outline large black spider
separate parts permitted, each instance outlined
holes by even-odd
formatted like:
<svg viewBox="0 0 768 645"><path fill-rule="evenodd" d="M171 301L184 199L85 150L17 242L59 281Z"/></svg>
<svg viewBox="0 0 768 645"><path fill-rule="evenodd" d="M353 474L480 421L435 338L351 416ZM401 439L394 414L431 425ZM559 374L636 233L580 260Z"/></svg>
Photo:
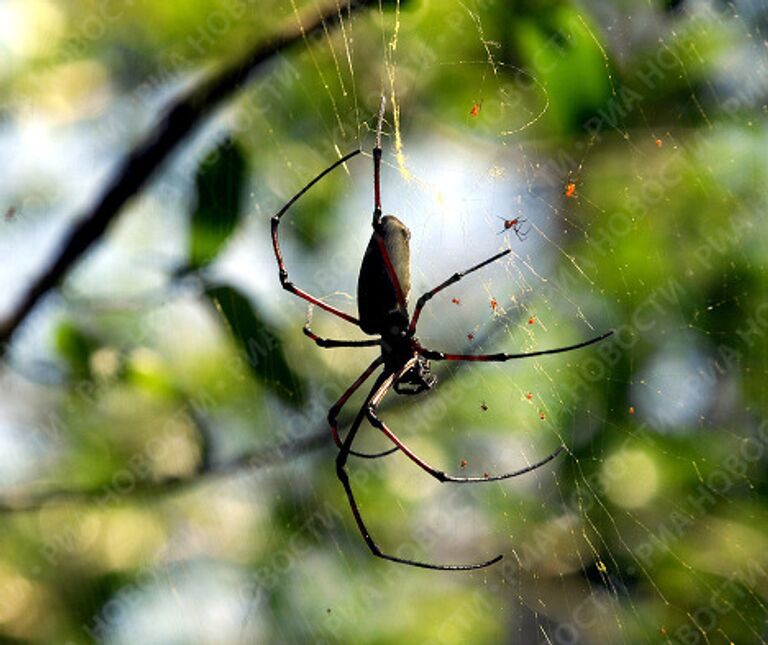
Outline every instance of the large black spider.
<svg viewBox="0 0 768 645"><path fill-rule="evenodd" d="M358 327L368 335L379 335L376 339L354 341L321 338L312 331L308 320L303 332L322 348L379 346L381 353L342 395L329 411L328 418L333 439L339 449L336 461L336 473L344 488L355 520L364 540L374 555L391 561L428 569L447 570L466 570L483 568L501 560L502 554L481 563L456 565L433 564L397 557L384 553L371 536L363 520L353 494L345 467L350 455L367 458L376 458L400 450L423 470L441 482L474 483L503 480L533 471L555 458L564 449L563 445L540 461L520 470L503 474L466 477L453 476L428 464L399 439L378 415L377 409L391 389L400 394L413 395L432 389L437 380L430 372L430 361L501 361L566 352L596 343L611 335L611 331L586 341L565 347L524 353L466 354L451 354L424 348L415 335L417 323L425 304L438 293L467 275L507 255L509 248L463 271L456 273L418 299L412 315L408 315L408 297L410 289L409 242L410 230L392 215L382 216L380 191L381 137L386 100L382 97L373 152L374 170L374 190L373 233L364 256L359 274L357 295L359 319L333 307L295 286L288 277L278 240L278 229L281 218L300 197L327 174L360 153L359 149L349 153L324 170L287 202L271 220L271 234L282 288ZM358 412L344 440L340 440L337 427L337 415L355 391L383 364L383 369ZM365 417L390 439L396 447L381 453L369 454L352 451L352 444Z"/></svg>

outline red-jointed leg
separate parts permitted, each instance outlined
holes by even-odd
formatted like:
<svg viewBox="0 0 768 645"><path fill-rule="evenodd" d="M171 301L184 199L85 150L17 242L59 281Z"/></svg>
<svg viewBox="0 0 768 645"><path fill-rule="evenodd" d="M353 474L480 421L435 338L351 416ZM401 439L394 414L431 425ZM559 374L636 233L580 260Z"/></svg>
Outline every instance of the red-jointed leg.
<svg viewBox="0 0 768 645"><path fill-rule="evenodd" d="M330 339L319 337L310 329L308 325L305 325L302 330L304 334L315 342L319 346L323 348L340 348L363 347L367 347L380 346L382 342L378 339L364 340L344 340Z"/></svg>
<svg viewBox="0 0 768 645"><path fill-rule="evenodd" d="M382 94L378 116L375 140L375 145L373 150L374 170L374 206L373 225L376 226L382 214L381 199L380 177L381 173L381 159L382 155L381 138L386 101Z"/></svg>
<svg viewBox="0 0 768 645"><path fill-rule="evenodd" d="M468 570L484 568L493 564L502 559L501 555L484 562L473 564L447 565L427 563L390 555L383 552L372 537L363 519L355 499L345 467L351 451L351 446L362 421L365 416L372 395L384 387L384 395L390 389L393 383L392 375L385 372L377 378L368 397L360 410L345 439L343 446L336 459L336 469L337 475L344 488L354 519L363 538L373 555L386 560L411 566L433 570Z"/></svg>
<svg viewBox="0 0 768 645"><path fill-rule="evenodd" d="M381 339L359 340L343 340L329 339L320 337L311 330L312 314L312 305L308 306L307 321L302 331L308 337L312 340L319 346L323 348L339 348L366 347L381 346Z"/></svg>
<svg viewBox="0 0 768 645"><path fill-rule="evenodd" d="M383 362L382 358L378 356L348 389L344 392L339 400L330 408L327 418L335 444L341 449L343 445L338 434L338 423L337 425L338 414L349 399L357 390ZM386 451L375 453L364 453L350 450L349 453L357 457L372 459L379 458L396 452L399 448L395 447Z"/></svg>
<svg viewBox="0 0 768 645"><path fill-rule="evenodd" d="M525 358L562 353L582 348L599 342L612 335L615 331L611 330L599 336L573 345L559 348L512 354L506 353L484 354L451 354L420 347L418 350L421 355L431 360L444 361L467 361L490 362L501 362L514 359Z"/></svg>
<svg viewBox="0 0 768 645"><path fill-rule="evenodd" d="M316 183L327 174L361 152L356 150L349 153L324 170L293 197L289 200L271 220L271 229L274 253L278 265L280 282L284 289L313 304L351 323L359 326L358 319L342 311L323 302L316 297L300 289L288 280L288 273L285 266L278 240L278 231L280 219L294 203Z"/></svg>
<svg viewBox="0 0 768 645"><path fill-rule="evenodd" d="M370 399L367 408L367 416L372 425L379 429L407 456L423 470L441 482L468 483L476 483L501 480L519 476L537 469L557 457L564 448L563 444L543 459L522 469L502 474L495 475L468 477L459 477L450 475L433 467L417 455L402 442L386 425L377 415L378 406L393 384L415 363L415 359L411 359L397 375L392 375L391 379L384 382Z"/></svg>
<svg viewBox="0 0 768 645"><path fill-rule="evenodd" d="M418 299L410 322L408 331L410 335L414 334L422 310L428 301L432 299L435 295L449 286L457 282L467 275L497 260L511 252L511 249L507 249L464 271L455 273L445 281L423 295Z"/></svg>
<svg viewBox="0 0 768 645"><path fill-rule="evenodd" d="M374 230L378 230L382 213L381 200L381 160L382 154L381 139L386 100L382 94L379 111L373 152L374 170L374 210L372 223ZM375 236L383 263L395 291L397 300L403 311L407 311L407 303L396 271L388 252L382 235Z"/></svg>

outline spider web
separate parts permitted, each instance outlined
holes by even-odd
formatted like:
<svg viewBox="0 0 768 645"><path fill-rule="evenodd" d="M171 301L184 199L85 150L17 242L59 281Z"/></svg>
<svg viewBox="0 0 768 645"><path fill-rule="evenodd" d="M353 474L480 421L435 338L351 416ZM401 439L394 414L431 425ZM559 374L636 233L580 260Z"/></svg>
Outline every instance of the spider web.
<svg viewBox="0 0 768 645"><path fill-rule="evenodd" d="M398 216L411 230L412 303L424 290L506 248L512 253L439 294L423 311L417 335L428 348L460 352L534 351L576 343L614 328L612 338L572 353L494 364L433 364L440 380L433 392L413 397L388 396L381 410L386 423L427 462L454 474L495 474L531 465L563 444L566 452L535 472L505 481L471 486L440 485L399 453L374 462L350 459L351 482L372 535L386 552L436 563L466 563L504 554L500 564L474 573L429 572L378 561L369 554L354 524L328 450L243 475L224 478L151 510L176 529L164 540L144 508L122 509L115 528L145 526L148 546L129 562L140 571L114 594L114 604L83 624L110 642L311 642L720 643L765 642L767 631L765 356L764 204L765 8L758 3L667 2L667 10L648 2L521 9L512 25L503 2L389 3L356 14L338 0L339 22L277 62L194 142L188 159L175 160L158 200L170 207L157 218L174 231L199 149L231 130L257 150L248 221L216 269L216 276L241 286L283 335L288 361L309 383L308 404L299 411L242 386L213 415L219 457L279 438L301 439L325 425L326 411L375 356L375 350L321 350L301 335L306 308L278 287L266 221L292 194L333 161L358 146L365 152L312 189L285 217L281 241L293 282L354 315L357 271L371 231L373 129L380 95L386 98L382 192L384 211ZM206 354L196 346L225 343L194 302L182 301L151 341L174 346L178 371L193 371ZM322 337L362 338L342 322L316 310L313 325ZM276 2L271 17L297 20L316 3ZM367 425L354 447L369 452L389 446ZM346 428L371 384L364 385L341 415ZM54 520L80 522L77 512L64 510Z"/></svg>
<svg viewBox="0 0 768 645"><path fill-rule="evenodd" d="M558 357L444 369L436 391L396 405L384 418L406 442L431 463L455 473L496 473L531 464L562 442L568 454L527 476L485 486L452 488L437 484L400 454L374 464L352 461L351 472L361 471L360 502L372 532L383 549L438 562L471 562L503 552L504 563L477 573L441 576L370 562L348 516L341 519L350 534L336 534L336 546L292 567L293 602L312 637L344 641L358 636L364 621L366 638L387 641L404 634L430 642L499 641L557 643L648 642L763 642L766 626L764 539L758 534L766 519L759 494L765 478L739 447L762 452L753 405L734 392L739 372L732 329L701 321L718 308L733 308L746 317L750 306L733 293L741 285L736 264L751 264L744 233L755 224L750 197L722 180L723 161L708 154L733 154L730 138L751 124L732 108L735 99L747 112L762 91L744 89L714 73L701 83L701 67L716 64L722 53L696 51L697 33L724 27L745 39L743 57L762 36L749 19L694 2L669 25L652 24L655 8L637 4L628 18L647 23L635 31L626 17L594 5L574 11L571 37L600 59L608 101L588 125L572 135L547 134L548 116L556 100L534 65L520 66L486 35L493 11L458 3L444 10L464 45L418 64L429 38L418 10L379 11L378 62L355 19L325 42L336 75L330 80L313 53L304 73L320 77L318 125L337 154L356 144L369 151L375 101L363 101L354 87L365 86L367 100L380 90L387 99L383 189L384 210L403 219L412 231L413 298L452 274L508 247L510 256L455 285L427 305L418 333L424 345L450 351L525 351L573 343L614 327L618 334L601 345ZM369 234L367 209L372 197L370 167L349 169L347 196L337 202L342 227L323 258L332 262L316 292L353 312L356 269ZM670 74L683 79L679 110L662 118L645 107ZM734 217L719 213L697 223L674 194L686 190L692 200L728 202ZM365 362L342 353L318 357L323 369L351 381ZM667 69L640 93L645 76L659 71L627 63L657 31L662 34L645 59ZM704 271L716 284L721 300L688 279ZM387 445L368 428L357 449L377 450ZM330 336L346 337L350 332L330 319L318 323ZM502 222L522 218L529 233L522 241ZM308 491L304 507L310 516L327 501ZM677 263L664 254L679 244L683 254ZM308 261L301 279L311 281L316 268ZM766 61L761 53L755 73L763 79ZM357 128L351 135L343 124L350 113ZM441 99L439 88L462 87ZM695 116L701 124L696 131L686 121ZM675 272L662 278L654 265Z"/></svg>

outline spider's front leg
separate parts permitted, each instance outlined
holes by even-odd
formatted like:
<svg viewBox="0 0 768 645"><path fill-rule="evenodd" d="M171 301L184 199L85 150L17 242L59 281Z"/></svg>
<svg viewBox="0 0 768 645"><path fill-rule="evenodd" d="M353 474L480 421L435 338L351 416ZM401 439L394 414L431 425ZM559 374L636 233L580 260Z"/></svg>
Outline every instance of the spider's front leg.
<svg viewBox="0 0 768 645"><path fill-rule="evenodd" d="M336 469L337 475L344 488L350 507L359 530L365 542L374 556L397 563L433 570L468 570L484 568L493 564L502 559L501 555L484 562L473 564L451 565L434 564L422 562L390 555L382 551L371 535L363 519L354 496L346 469L348 458L352 453L351 446L362 422L368 412L371 399L377 393L383 391L382 397L392 386L395 380L395 375L385 371L377 379L363 405L360 409L346 437L341 449L336 458Z"/></svg>
<svg viewBox="0 0 768 645"><path fill-rule="evenodd" d="M418 359L414 357L395 375L391 377L392 381L385 381L370 398L367 407L367 415L370 422L387 436L399 449L423 470L441 482L466 483L476 483L502 480L522 475L537 469L555 458L564 450L564 445L560 445L557 449L541 460L524 468L511 472L495 475L467 477L460 477L451 475L430 465L404 444L377 415L377 408L393 384L414 366Z"/></svg>
<svg viewBox="0 0 768 645"><path fill-rule="evenodd" d="M350 398L369 377L383 362L383 358L378 356L342 395L330 409L328 413L327 418L330 427L333 440L339 449L342 449L343 445L339 437L338 430L338 416L341 410ZM377 453L363 453L349 449L349 454L361 458L374 459L386 456L397 451L397 446L391 449Z"/></svg>

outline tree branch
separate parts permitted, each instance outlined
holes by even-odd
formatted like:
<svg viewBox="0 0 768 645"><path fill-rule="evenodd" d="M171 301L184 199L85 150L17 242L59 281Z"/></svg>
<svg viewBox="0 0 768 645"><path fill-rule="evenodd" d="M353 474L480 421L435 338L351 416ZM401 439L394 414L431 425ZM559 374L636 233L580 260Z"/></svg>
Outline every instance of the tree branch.
<svg viewBox="0 0 768 645"><path fill-rule="evenodd" d="M201 483L212 477L224 476L239 472L247 473L285 462L324 448L330 450L333 445L328 428L324 426L322 430L300 438L283 441L267 448L261 447L222 464L212 464L205 459L199 470L191 476L183 477L173 477L155 480L137 480L130 486L125 482L113 485L109 484L90 489L63 489L43 490L35 492L6 493L0 497L0 514L34 511L49 505L68 503L113 503L117 499L126 499L137 495L159 493L167 494Z"/></svg>
<svg viewBox="0 0 768 645"><path fill-rule="evenodd" d="M333 447L327 422L323 420L317 429L304 437L286 440L267 447L259 446L253 450L228 461L217 464L210 460L211 430L204 419L196 412L194 406L188 405L187 410L200 433L203 452L199 469L187 477L174 477L155 480L137 480L127 491L124 485L118 487L106 484L92 489L55 489L0 493L0 515L38 510L46 506L67 503L109 503L118 498L155 493L168 494L203 482L210 478L228 476L239 472L246 474L286 462L323 449L329 450ZM506 316L494 320L494 325L477 339L477 345L481 347L498 336L503 329ZM384 401L382 410L391 410L409 402L409 397L399 397ZM450 366L453 378L474 364L466 362ZM442 376L449 368L445 364L438 374ZM468 352L470 346L464 345Z"/></svg>
<svg viewBox="0 0 768 645"><path fill-rule="evenodd" d="M129 199L140 191L153 174L185 137L189 135L204 117L245 83L252 72L280 52L304 38L320 33L342 20L341 11L335 2L325 9L305 26L300 18L299 24L287 29L249 51L245 56L207 78L175 100L151 132L128 155L112 180L67 236L60 250L49 266L30 286L13 312L0 325L0 358L4 353L12 336L45 294L58 285L79 259L104 233L109 225ZM346 8L347 16L366 6L368 0L350 0Z"/></svg>

